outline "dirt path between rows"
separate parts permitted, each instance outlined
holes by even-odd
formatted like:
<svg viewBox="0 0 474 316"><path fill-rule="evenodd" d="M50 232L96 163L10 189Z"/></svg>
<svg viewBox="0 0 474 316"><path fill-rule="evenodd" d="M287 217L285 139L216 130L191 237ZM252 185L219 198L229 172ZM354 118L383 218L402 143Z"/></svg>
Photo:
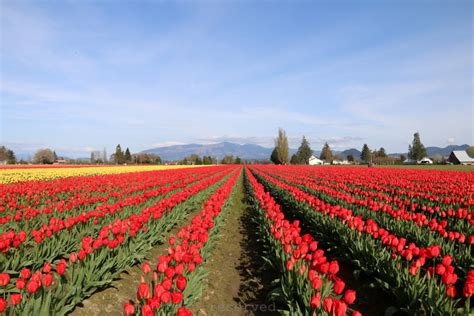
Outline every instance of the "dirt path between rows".
<svg viewBox="0 0 474 316"><path fill-rule="evenodd" d="M275 305L266 303L265 298L270 290L268 286L275 276L271 273L263 271L263 262L261 255L263 250L257 241L258 236L251 218L251 209L246 203L242 174L236 182L236 190L232 196L232 206L226 215L225 224L221 229L219 238L213 250L209 259L205 264L208 274L203 281L204 289L201 299L194 304L190 308L194 315L275 315Z"/></svg>

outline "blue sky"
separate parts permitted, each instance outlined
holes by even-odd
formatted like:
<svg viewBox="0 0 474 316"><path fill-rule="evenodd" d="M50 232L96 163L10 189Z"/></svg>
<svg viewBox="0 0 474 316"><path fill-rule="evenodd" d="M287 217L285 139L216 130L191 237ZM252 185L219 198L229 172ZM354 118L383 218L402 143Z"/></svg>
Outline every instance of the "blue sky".
<svg viewBox="0 0 474 316"><path fill-rule="evenodd" d="M371 148L383 146L390 152L405 151L415 131L419 131L425 145L445 146L452 143L473 143L473 1L180 1L176 2L136 1L4 1L0 2L1 26L1 142L19 152L26 152L47 146L70 156L88 156L88 151L105 147L111 152L117 142L135 151L168 144L230 141L271 146L279 126L286 129L292 147L297 147L303 134L307 136L314 149L320 149L326 140L334 149L359 148L366 142Z"/></svg>

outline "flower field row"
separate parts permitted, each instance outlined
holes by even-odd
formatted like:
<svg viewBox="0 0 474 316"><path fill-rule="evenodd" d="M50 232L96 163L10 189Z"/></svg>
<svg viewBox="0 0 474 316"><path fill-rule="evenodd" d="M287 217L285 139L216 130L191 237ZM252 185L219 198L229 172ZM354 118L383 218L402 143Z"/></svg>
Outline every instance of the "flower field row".
<svg viewBox="0 0 474 316"><path fill-rule="evenodd" d="M5 235L13 235L13 246L3 253L2 262L4 268L0 275L0 311L30 314L64 314L99 288L109 284L118 274L139 261L154 244L164 240L166 234L174 225L183 221L192 209L198 207L232 174L236 174L235 167L204 168L163 171L158 173L148 172L142 173L143 180L148 184L147 189L135 182L125 189L138 185L137 191L127 191L130 195L123 197L118 191L113 203L96 203L86 211L79 206L74 206L70 209L39 214L34 220L41 219L46 223L37 228L17 233L10 231ZM128 177L136 177L140 175L131 173L122 176L126 182ZM42 238L29 241L31 237L37 237L39 233L43 234ZM157 181L148 181L151 176ZM4 212L14 211L6 208ZM112 176L104 176L103 181L107 178ZM20 222L26 221L23 217Z"/></svg>
<svg viewBox="0 0 474 316"><path fill-rule="evenodd" d="M274 262L281 274L281 280L282 292L287 294L282 299L287 304L291 314L344 315L349 312L348 306L356 300L356 292L350 289L345 289L345 282L337 276L339 265L336 260L328 261L322 249L318 249L318 242L309 234L302 235L298 220L288 222L280 207L252 174L247 172L246 176L248 193L257 217L257 222L261 223L261 234L268 242L267 246L272 255ZM358 311L353 310L352 315L361 315Z"/></svg>
<svg viewBox="0 0 474 316"><path fill-rule="evenodd" d="M190 224L185 225L179 229L176 236L170 236L168 240L169 245L168 254L160 256L156 268L152 270L147 262L143 267L143 273L148 274L152 273L153 277L147 283L144 276L138 286L136 299L125 303L124 311L127 316L136 314L147 315L161 314L166 315L187 315L192 314L186 306L196 300L196 290L202 278L202 265L207 259L210 253L210 249L217 236L221 220L221 213L238 177L241 172L234 172L232 176L205 202L200 213L193 217Z"/></svg>
<svg viewBox="0 0 474 316"><path fill-rule="evenodd" d="M305 190L298 177L291 177L291 172L302 174L306 169L309 174L311 169L302 167L282 168L269 166L252 168L254 174L265 186L295 217L299 218L313 228L314 235L337 248L341 256L351 261L378 281L380 287L395 297L401 310L422 312L430 314L453 314L457 312L463 313L470 309L470 301L473 291L473 264L471 244L453 243L436 234L420 225L401 217L393 216L383 210L376 210L366 205L354 203L355 195L349 198L334 191L314 187L310 190ZM424 173L420 173L418 187L422 186ZM446 176L446 182L450 183L450 178ZM432 183L427 183L427 188L431 187ZM467 234L463 230L458 234ZM454 217L453 220L463 220ZM365 175L361 169L361 176Z"/></svg>
<svg viewBox="0 0 474 316"><path fill-rule="evenodd" d="M131 166L117 166L83 167L77 168L76 166L72 167L38 167L30 168L32 167L0 168L0 184L5 184L25 181L40 180L49 180L58 178L69 177L94 175L119 174L133 172L139 172L155 170L163 170L181 168L190 166L168 166L152 165L150 166L135 165Z"/></svg>

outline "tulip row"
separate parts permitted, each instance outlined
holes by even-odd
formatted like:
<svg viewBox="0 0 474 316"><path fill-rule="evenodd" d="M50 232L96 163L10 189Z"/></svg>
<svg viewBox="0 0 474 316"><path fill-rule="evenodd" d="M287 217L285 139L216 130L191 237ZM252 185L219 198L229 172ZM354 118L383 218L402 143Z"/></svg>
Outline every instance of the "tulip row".
<svg viewBox="0 0 474 316"><path fill-rule="evenodd" d="M329 262L325 255L324 250L318 248L318 242L309 234L301 235L301 229L297 220L291 222L286 219L280 207L251 173L246 173L246 184L248 199L253 206L257 223L259 223L262 239L266 241L267 247L272 256L273 265L280 271L282 291L286 295L283 299L288 306L290 314L346 315L349 305L355 301L356 295L355 291L348 289L344 291L345 282L337 276L339 265L336 260ZM352 315L362 315L357 311L353 311Z"/></svg>
<svg viewBox="0 0 474 316"><path fill-rule="evenodd" d="M168 170L170 171L133 173L122 175L113 175L89 177L76 177L47 181L38 181L0 186L0 212L4 215L0 217L0 224L5 225L4 230L13 229L21 224L23 228L25 224L33 228L43 223L52 215L60 216L65 212L69 212L82 207L105 202L109 199L119 199L130 194L157 186L162 186L171 182L171 178L180 178L187 175L196 174L189 169ZM207 168L197 173L199 175L212 168Z"/></svg>
<svg viewBox="0 0 474 316"><path fill-rule="evenodd" d="M87 175L119 174L134 172L140 172L154 170L162 170L182 168L187 166L163 166L159 165L147 166L140 166L137 165L133 166L114 166L88 167L76 168L76 166L69 168L59 168L55 167L39 168L0 168L0 184L6 184L27 181L49 180L58 178L82 176Z"/></svg>
<svg viewBox="0 0 474 316"><path fill-rule="evenodd" d="M91 218L95 219L103 217L105 213L113 213L118 212L125 206L134 204L137 205L144 202L149 198L164 194L173 190L184 187L193 181L197 181L207 176L207 172L197 175L193 175L180 172L179 173L167 174L164 176L159 173L155 176L147 178L143 183L137 183L119 191L109 192L106 191L104 196L96 196L89 199L82 198L78 199L73 198L66 200L61 200L62 205L66 202L71 206L67 212L54 210L50 208L45 208L36 210L28 209L21 215L27 217L20 222L21 217L15 220L22 229L18 233L11 229L6 233L0 235L0 250L6 254L10 249L10 245L14 249L30 239L34 239L35 243L41 243L44 239L51 236L60 230L71 227L78 223L84 223ZM43 215L34 222L32 220L39 215ZM185 181L181 180L186 175ZM124 181L129 180L124 177Z"/></svg>
<svg viewBox="0 0 474 316"><path fill-rule="evenodd" d="M160 256L156 267L153 271L153 278L147 283L143 275L137 289L137 296L135 300L125 303L124 308L125 315L153 315L157 314L170 315L192 315L187 306L197 299L196 290L203 276L202 264L205 263L214 241L217 237L222 220L222 215L226 208L226 203L240 174L240 169L235 173L205 202L200 213L192 218L191 223L179 229L176 236L169 236L168 254ZM143 271L147 276L152 271L149 263L144 263Z"/></svg>
<svg viewBox="0 0 474 316"><path fill-rule="evenodd" d="M425 248L419 247L402 236L396 236L380 226L372 219L364 219L361 215L354 216L352 211L338 205L327 203L293 186L287 184L269 176L261 171L253 169L254 174L277 199L297 216L313 226L315 235L332 244L339 249L341 255L356 263L364 270L375 277L383 289L394 295L401 309L421 311L429 313L441 314L458 312L459 300L451 298L456 295L456 289L462 285L452 264L453 260L451 256L446 255L440 260L443 249L436 245L431 245ZM465 291L463 296L466 296L464 311L469 308L470 293ZM440 267L438 273L441 279L434 277L434 270L439 264L443 265L444 270ZM427 266L427 274L423 274L419 271ZM467 279L464 288L471 288Z"/></svg>
<svg viewBox="0 0 474 316"><path fill-rule="evenodd" d="M207 177L207 173L199 177L189 177L182 181L178 181L166 186L157 189L144 192L139 195L129 197L115 203L99 205L96 209L88 212L83 212L75 216L71 216L64 221L58 219L54 221L50 221L50 225L43 225L41 230L31 232L31 236L35 238L34 241L24 244L28 247L21 247L16 251L0 254L0 258L5 258L0 266L3 270L12 270L17 271L23 267L28 266L35 268L40 267L44 262L48 262L65 255L76 248L83 236L97 233L101 226L106 226L111 224L116 220L125 218L135 213L145 206L150 205L163 199L165 195L176 191L181 190L191 183L198 181L198 182ZM3 234L12 238L5 241L13 241L12 246L20 247L23 243L21 241L27 240L26 233L23 233L24 238L20 238L23 231L16 235L11 232ZM51 249L61 249L52 253Z"/></svg>
<svg viewBox="0 0 474 316"><path fill-rule="evenodd" d="M456 258L456 267L459 271L461 275L465 276L468 270L473 269L473 259L472 261L470 238L468 240L468 244L461 244L462 239L457 243L450 240L447 232L445 232L446 236L425 228L426 226L422 223L411 221L409 216L405 217L392 216L401 213L396 211L390 212L388 208L384 210L377 211L351 203L344 196L334 195L311 190L297 185L298 189L302 189L305 193L308 192L320 200L334 206L338 206L350 210L353 215L358 216L365 220L372 220L378 227L383 228L400 237L405 237L414 242L419 247L428 247L434 244L440 246L444 253ZM294 183L284 180L285 184L289 184L292 188ZM456 232L461 237L466 236L462 233Z"/></svg>
<svg viewBox="0 0 474 316"><path fill-rule="evenodd" d="M443 191L444 195L434 195L434 192L429 192L430 188L429 183L425 183L418 181L418 187L422 187L424 194L430 193L430 199L419 199L411 195L405 195L406 192L389 186L385 187L377 183L361 183L359 178L353 179L345 177L343 181L335 181L331 175L327 175L323 178L313 169L298 167L281 169L273 168L273 171L281 175L286 175L304 181L306 186L317 186L316 190L336 190L340 192L355 195L357 199L366 199L366 206L371 206L375 208L383 208L385 204L389 204L393 207L413 212L425 213L430 216L440 219L452 220L453 224L464 223L474 224L474 212L469 211L469 207L474 206L474 199L471 198L472 192L469 185L464 188L461 192L457 192L454 188L448 191ZM459 179L462 175L465 181L472 177L470 173L461 173L457 178ZM398 170L398 178L403 177L406 170ZM381 206L377 202L385 202ZM447 174L443 179L449 179ZM449 188L449 182L444 184ZM465 221L460 221L456 219L465 219ZM463 224L462 228L469 227ZM359 167L357 171L361 174ZM455 194L455 199L451 198ZM462 198L462 194L466 194Z"/></svg>
<svg viewBox="0 0 474 316"><path fill-rule="evenodd" d="M108 224L97 230L97 234L83 237L78 248L69 255L52 263L46 263L39 269L35 271L25 268L18 272L6 271L0 275L0 306L0 311L9 311L13 313L36 314L65 314L84 299L92 294L98 288L106 286L121 272L140 261L153 245L162 241L166 234L175 224L184 220L191 209L199 206L214 190L218 188L234 169L226 167L224 171L210 178L201 181L172 194L153 205L142 209L140 213L132 214L126 218L115 220L112 224Z"/></svg>
<svg viewBox="0 0 474 316"><path fill-rule="evenodd" d="M369 195L375 199L387 200L397 203L400 207L404 206L412 210L427 211L431 214L447 217L453 216L458 217L466 217L466 210L474 204L472 196L472 188L470 184L474 179L472 173L464 172L431 171L398 169L371 169L369 173L366 169L356 168L323 168L290 167L280 170L296 174L310 177L323 185L351 190L360 194Z"/></svg>
<svg viewBox="0 0 474 316"><path fill-rule="evenodd" d="M359 199L359 197L346 192L335 190L330 187L315 184L307 179L298 177L291 175L271 172L272 175L286 183L294 185L308 193L314 195L323 200L331 200L335 199L339 204L349 207L366 209L379 214L384 217L387 216L397 221L401 221L412 222L418 227L424 228L420 234L423 235L439 236L439 241L444 239L447 244L457 243L470 245L474 244L474 228L471 224L460 219L450 218L452 224L455 220L456 231L448 231L446 228L449 222L445 220L439 221L435 218L431 218L420 212L408 211L403 208L399 209L393 208L391 204L383 202L375 202L370 198L363 198ZM453 249L470 247L468 246L460 246L452 245ZM470 235L466 237L464 232ZM370 215L366 211L364 214Z"/></svg>

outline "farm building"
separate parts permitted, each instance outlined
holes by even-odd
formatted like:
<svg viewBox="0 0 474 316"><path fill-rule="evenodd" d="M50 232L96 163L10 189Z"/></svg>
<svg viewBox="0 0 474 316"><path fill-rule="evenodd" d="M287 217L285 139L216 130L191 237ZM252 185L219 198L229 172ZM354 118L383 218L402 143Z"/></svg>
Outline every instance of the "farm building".
<svg viewBox="0 0 474 316"><path fill-rule="evenodd" d="M433 162L430 158L426 157L425 157L420 160L416 162L419 164L433 164Z"/></svg>
<svg viewBox="0 0 474 316"><path fill-rule="evenodd" d="M454 164L470 165L474 165L474 158L472 158L468 155L466 151L452 151L448 159L448 161Z"/></svg>
<svg viewBox="0 0 474 316"><path fill-rule="evenodd" d="M313 155L309 158L309 165L323 165L324 162Z"/></svg>

